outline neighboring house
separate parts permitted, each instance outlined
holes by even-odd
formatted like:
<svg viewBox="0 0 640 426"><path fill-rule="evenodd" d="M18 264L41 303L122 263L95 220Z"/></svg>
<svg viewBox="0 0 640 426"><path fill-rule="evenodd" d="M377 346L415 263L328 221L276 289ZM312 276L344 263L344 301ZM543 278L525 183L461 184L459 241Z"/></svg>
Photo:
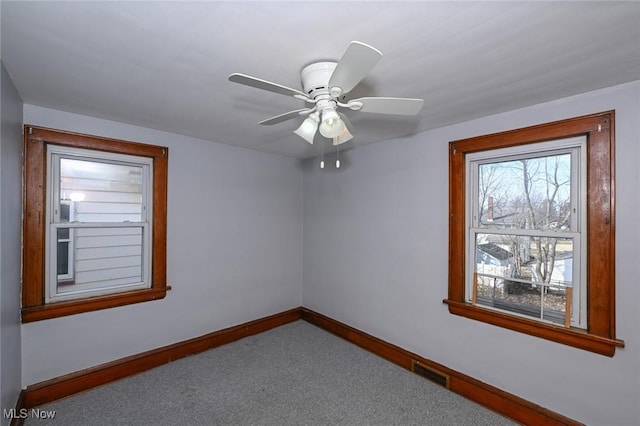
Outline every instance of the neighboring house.
<svg viewBox="0 0 640 426"><path fill-rule="evenodd" d="M497 244L492 242L477 245L476 254L476 262L478 265L483 264L488 265L505 267L509 265L509 260L513 255L509 251L504 249Z"/></svg>
<svg viewBox="0 0 640 426"><path fill-rule="evenodd" d="M504 283L504 279L496 279L495 276L502 277L510 277L512 269L512 260L513 254L498 245L498 244L491 242L476 245L476 272L479 274L486 274L490 276L494 276L494 278L489 277L482 279L482 282L492 287L502 288Z"/></svg>
<svg viewBox="0 0 640 426"><path fill-rule="evenodd" d="M572 277L573 273L573 253L570 251L556 253L550 283L559 285L555 286L554 285L547 287L551 290L556 291L564 291L565 286L570 286L573 281ZM531 261L526 264L531 269L532 280L537 281L543 281L537 275L535 264L535 261Z"/></svg>

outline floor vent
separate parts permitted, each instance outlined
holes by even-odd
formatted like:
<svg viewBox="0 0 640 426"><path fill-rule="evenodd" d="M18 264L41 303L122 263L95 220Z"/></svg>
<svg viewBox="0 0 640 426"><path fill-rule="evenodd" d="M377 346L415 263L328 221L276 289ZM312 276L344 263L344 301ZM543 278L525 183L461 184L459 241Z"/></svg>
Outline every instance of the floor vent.
<svg viewBox="0 0 640 426"><path fill-rule="evenodd" d="M439 371L424 365L415 360L412 360L412 371L417 374L435 383L448 389L450 388L450 376L443 373Z"/></svg>

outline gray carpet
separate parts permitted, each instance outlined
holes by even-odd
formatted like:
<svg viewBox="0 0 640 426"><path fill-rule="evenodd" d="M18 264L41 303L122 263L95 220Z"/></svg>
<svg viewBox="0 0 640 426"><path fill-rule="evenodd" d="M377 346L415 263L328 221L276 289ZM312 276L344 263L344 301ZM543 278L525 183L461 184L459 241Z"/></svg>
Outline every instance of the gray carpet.
<svg viewBox="0 0 640 426"><path fill-rule="evenodd" d="M299 321L193 356L181 359L149 371L40 407L44 410L55 410L54 420L27 419L25 424L31 425L250 425L511 425L515 423L306 322Z"/></svg>

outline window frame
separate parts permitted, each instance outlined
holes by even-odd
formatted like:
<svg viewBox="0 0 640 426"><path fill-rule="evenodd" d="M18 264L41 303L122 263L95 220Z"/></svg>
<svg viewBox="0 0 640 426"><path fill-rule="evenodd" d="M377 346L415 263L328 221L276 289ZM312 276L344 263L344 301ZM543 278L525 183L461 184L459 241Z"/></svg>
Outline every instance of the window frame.
<svg viewBox="0 0 640 426"><path fill-rule="evenodd" d="M23 244L22 321L24 323L154 300L162 299L171 288L166 281L166 231L168 148L164 147L25 125L24 130L24 148ZM125 154L151 158L153 162L152 190L153 210L151 244L151 284L149 288L126 291L104 295L89 296L85 298L45 303L45 285L46 237L47 169L47 148L49 144L58 146L91 150L117 154Z"/></svg>
<svg viewBox="0 0 640 426"><path fill-rule="evenodd" d="M498 133L449 142L449 271L448 298L443 301L448 307L450 313L607 356L614 356L616 347L624 347L624 342L615 337L615 158L614 154L615 136L615 111L599 113ZM472 153L567 138L586 136L587 174L587 184L586 239L587 252L584 258L587 278L586 329L567 328L488 309L466 302L465 297L466 287L465 283L467 251L466 207L467 197L466 156Z"/></svg>

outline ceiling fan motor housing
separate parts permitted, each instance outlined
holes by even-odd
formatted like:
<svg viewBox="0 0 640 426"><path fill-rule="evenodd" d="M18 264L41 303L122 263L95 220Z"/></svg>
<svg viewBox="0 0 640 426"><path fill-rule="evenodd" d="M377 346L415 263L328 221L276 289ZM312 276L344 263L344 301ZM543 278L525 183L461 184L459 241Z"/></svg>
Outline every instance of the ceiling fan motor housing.
<svg viewBox="0 0 640 426"><path fill-rule="evenodd" d="M318 96L323 95L328 95L330 98L330 93L328 85L330 79L337 64L336 62L316 62L304 67L301 72L301 79L303 90L313 99L317 99Z"/></svg>

